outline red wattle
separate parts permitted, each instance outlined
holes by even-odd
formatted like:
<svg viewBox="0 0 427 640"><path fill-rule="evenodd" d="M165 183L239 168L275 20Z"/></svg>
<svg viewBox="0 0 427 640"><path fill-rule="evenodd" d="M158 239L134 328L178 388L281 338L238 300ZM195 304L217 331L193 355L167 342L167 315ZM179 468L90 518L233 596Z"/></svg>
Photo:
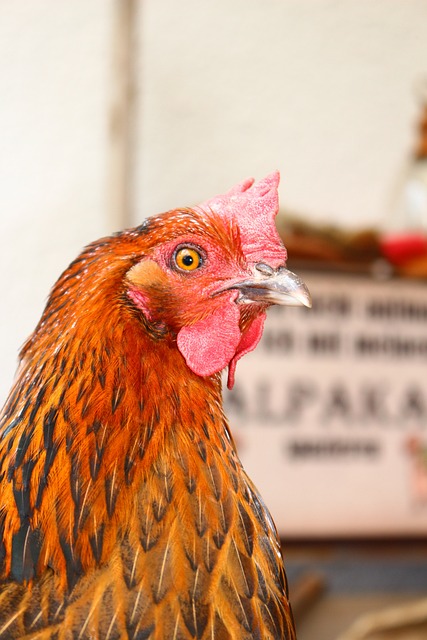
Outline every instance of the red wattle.
<svg viewBox="0 0 427 640"><path fill-rule="evenodd" d="M230 390L234 387L236 365L238 360L249 352L255 349L261 338L266 314L262 313L254 319L249 328L244 332L238 345L234 356L229 364L228 373L227 386Z"/></svg>

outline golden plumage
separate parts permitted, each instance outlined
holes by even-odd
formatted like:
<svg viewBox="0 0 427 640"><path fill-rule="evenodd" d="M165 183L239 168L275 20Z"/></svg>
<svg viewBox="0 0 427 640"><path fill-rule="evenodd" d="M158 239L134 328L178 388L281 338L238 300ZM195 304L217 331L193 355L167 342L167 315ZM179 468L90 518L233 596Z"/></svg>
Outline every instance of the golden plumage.
<svg viewBox="0 0 427 640"><path fill-rule="evenodd" d="M0 587L0 638L44 640L93 639L102 640L141 639L291 639L295 637L280 549L274 524L258 493L242 469L222 409L220 374L200 375L191 369L202 365L188 363L176 344L181 327L203 326L212 306L219 305L223 296L212 295L212 287L227 284L234 269L241 279L248 269L237 227L211 212L184 210L155 217L142 226L92 244L73 262L56 283L38 327L24 347L18 377L1 415L0 475L2 581ZM184 241L204 252L198 275L186 275L169 266L174 254L164 252ZM267 304L242 305L236 330L244 337ZM225 304L237 306L232 298ZM200 289L200 300L193 297Z"/></svg>

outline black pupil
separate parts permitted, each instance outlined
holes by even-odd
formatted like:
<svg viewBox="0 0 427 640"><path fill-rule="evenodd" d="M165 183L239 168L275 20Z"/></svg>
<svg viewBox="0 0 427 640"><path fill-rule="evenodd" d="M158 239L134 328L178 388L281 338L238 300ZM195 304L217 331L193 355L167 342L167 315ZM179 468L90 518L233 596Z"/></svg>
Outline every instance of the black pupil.
<svg viewBox="0 0 427 640"><path fill-rule="evenodd" d="M182 261L185 266L190 266L193 264L194 260L192 256L188 254L182 258Z"/></svg>

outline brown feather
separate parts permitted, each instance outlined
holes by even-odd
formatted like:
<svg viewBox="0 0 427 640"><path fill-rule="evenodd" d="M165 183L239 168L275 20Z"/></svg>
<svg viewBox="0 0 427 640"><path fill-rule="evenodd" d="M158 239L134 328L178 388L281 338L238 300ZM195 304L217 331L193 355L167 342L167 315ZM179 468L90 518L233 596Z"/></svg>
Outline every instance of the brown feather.
<svg viewBox="0 0 427 640"><path fill-rule="evenodd" d="M201 378L190 371L176 347L176 333L173 326L147 320L126 297L126 275L154 244L192 230L220 244L222 251L240 261L236 231L211 217L204 219L186 211L159 216L146 225L90 245L66 271L55 286L37 329L24 347L19 375L1 416L0 489L3 570L0 591L0 638L45 640L141 638L162 639L291 639L295 637L276 531L262 501L242 469L222 411L220 376ZM174 311L167 291L163 300L166 317ZM250 312L244 311L242 324L251 323Z"/></svg>

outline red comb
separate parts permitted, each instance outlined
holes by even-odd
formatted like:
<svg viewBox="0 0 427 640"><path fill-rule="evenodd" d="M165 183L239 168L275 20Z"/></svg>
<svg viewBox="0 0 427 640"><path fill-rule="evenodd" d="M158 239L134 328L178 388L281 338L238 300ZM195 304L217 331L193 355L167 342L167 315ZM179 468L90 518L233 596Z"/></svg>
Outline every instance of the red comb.
<svg viewBox="0 0 427 640"><path fill-rule="evenodd" d="M287 255L276 228L274 220L279 208L278 193L278 186L280 178L279 172L274 172L256 183L252 177L236 185L225 194L217 196L199 205L203 209L209 209L220 215L236 222L239 229L243 252L249 261L257 262L262 260L274 267L282 264L286 261Z"/></svg>

